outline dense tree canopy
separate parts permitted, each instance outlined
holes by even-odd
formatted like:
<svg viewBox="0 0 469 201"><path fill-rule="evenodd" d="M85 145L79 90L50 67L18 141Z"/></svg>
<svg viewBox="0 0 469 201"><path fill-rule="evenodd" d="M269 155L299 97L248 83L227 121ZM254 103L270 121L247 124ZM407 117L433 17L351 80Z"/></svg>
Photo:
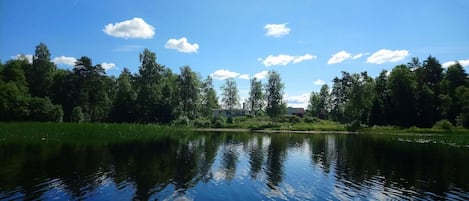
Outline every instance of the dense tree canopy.
<svg viewBox="0 0 469 201"><path fill-rule="evenodd" d="M366 72L359 74L350 74L342 71L342 77L336 77L333 81L333 86L327 102L326 113L330 119L345 123L357 122L369 125L394 125L404 127L416 126L421 127L431 127L438 121L445 119L456 125L468 127L469 110L469 79L462 66L458 63L444 69L436 58L430 56L421 64L417 58L413 58L407 65L398 65L389 72L384 70L374 79L368 76ZM313 92L310 97L309 107L311 115L322 116L323 101L320 94Z"/></svg>
<svg viewBox="0 0 469 201"><path fill-rule="evenodd" d="M91 58L84 56L79 58L71 70L59 69L51 62L49 48L41 42L35 49L32 63L24 56L0 64L0 121L63 121L84 122L88 121L170 123L179 119L196 120L202 118L211 118L213 114L212 110L220 108L217 95L210 76L204 80L188 66L181 67L179 75L157 62L156 54L145 48L139 56L140 64L137 74L132 74L126 67L117 78L107 75L101 65L94 65ZM355 73L342 72L341 77L334 77L331 88L325 84L320 91L311 93L308 109L311 116L346 123L354 122L369 125L386 125L431 127L438 121L445 119L455 125L469 127L469 77L459 62L444 69L435 57L430 56L422 62L417 58L413 58L405 65L399 65L388 71L383 70L376 78L370 77L367 72ZM270 117L278 117L286 113L283 97L284 86L278 72L270 71L266 85L255 78L251 80L251 87L246 104L255 115L257 111L265 111ZM226 109L231 110L239 107L239 96L235 80L227 79L222 89L221 102Z"/></svg>

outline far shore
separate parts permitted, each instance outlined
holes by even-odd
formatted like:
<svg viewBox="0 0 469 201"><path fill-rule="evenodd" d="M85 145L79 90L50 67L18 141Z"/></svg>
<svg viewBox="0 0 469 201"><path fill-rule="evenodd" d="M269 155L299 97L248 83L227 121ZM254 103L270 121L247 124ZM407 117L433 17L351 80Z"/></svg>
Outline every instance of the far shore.
<svg viewBox="0 0 469 201"><path fill-rule="evenodd" d="M266 133L288 133L309 134L358 134L358 132L344 131L330 131L310 130L306 131L296 130L268 130L262 129L258 130L254 129L234 128L199 128L195 129L191 129L191 130L198 131L202 131L223 132L245 132Z"/></svg>

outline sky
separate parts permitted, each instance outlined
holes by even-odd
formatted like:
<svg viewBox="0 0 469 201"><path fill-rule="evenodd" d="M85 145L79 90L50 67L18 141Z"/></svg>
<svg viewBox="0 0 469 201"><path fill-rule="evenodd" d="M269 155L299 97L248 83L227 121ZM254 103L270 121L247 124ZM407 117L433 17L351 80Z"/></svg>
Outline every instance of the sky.
<svg viewBox="0 0 469 201"><path fill-rule="evenodd" d="M52 60L59 68L72 69L77 57L89 56L94 64L102 64L108 75L117 77L125 67L136 74L140 65L139 55L145 47L157 54L157 61L179 74L181 67L188 65L204 79L208 76L213 76L215 89L219 92L226 78L234 78L237 83L242 103L248 96L250 79L257 77L265 84L267 72L273 70L279 72L284 86L284 98L289 106L306 107L311 92L318 91L323 84L331 85L332 79L345 71L352 73L366 72L375 78L383 69L389 70L400 64L406 64L413 57L418 57L422 61L432 54L445 67L458 60L469 72L469 0L403 0L387 1L365 0L239 0L235 1L203 0L198 1L188 0L137 0L133 1L115 0L111 1L81 0L45 0L41 1L19 0L1 0L0 5L0 58L3 63L22 54L28 56L34 54L35 46L42 42L48 46Z"/></svg>

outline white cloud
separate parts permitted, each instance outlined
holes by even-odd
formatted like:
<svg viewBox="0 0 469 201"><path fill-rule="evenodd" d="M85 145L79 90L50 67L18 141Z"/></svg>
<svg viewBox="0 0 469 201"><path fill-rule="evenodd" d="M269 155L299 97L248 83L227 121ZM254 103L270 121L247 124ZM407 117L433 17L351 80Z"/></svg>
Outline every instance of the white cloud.
<svg viewBox="0 0 469 201"><path fill-rule="evenodd" d="M467 60L458 60L458 62L459 62L461 66L466 67L468 67L469 65L469 59L465 59ZM442 67L447 68L452 65L456 63L455 61L449 61L444 63L443 62Z"/></svg>
<svg viewBox="0 0 469 201"><path fill-rule="evenodd" d="M248 79L246 80L250 79L249 74L242 74L237 77L240 79Z"/></svg>
<svg viewBox="0 0 469 201"><path fill-rule="evenodd" d="M359 53L359 54L354 55L352 59L353 60L355 60L361 58L363 55L363 53Z"/></svg>
<svg viewBox="0 0 469 201"><path fill-rule="evenodd" d="M311 60L316 58L317 57L309 54L304 54L306 55L300 56L295 57L295 59L293 61L294 64L299 63L306 60Z"/></svg>
<svg viewBox="0 0 469 201"><path fill-rule="evenodd" d="M388 62L396 62L404 59L409 54L408 50L392 50L382 49L374 53L369 57L368 57L366 62L369 63L378 64L382 64Z"/></svg>
<svg viewBox="0 0 469 201"><path fill-rule="evenodd" d="M230 78L235 78L239 76L240 74L238 73L223 69L219 70L218 70L211 74L210 75L213 79L220 80L222 80Z"/></svg>
<svg viewBox="0 0 469 201"><path fill-rule="evenodd" d="M72 57L60 56L61 57L57 57L52 60L52 62L58 65L59 64L64 64L70 66L74 66L76 61L77 61L76 58Z"/></svg>
<svg viewBox="0 0 469 201"><path fill-rule="evenodd" d="M325 81L319 79L315 81L314 82L315 85L320 85L321 86L325 84Z"/></svg>
<svg viewBox="0 0 469 201"><path fill-rule="evenodd" d="M352 58L352 55L349 53L345 51L340 51L335 54L328 60L328 64L333 64L340 63L348 59Z"/></svg>
<svg viewBox="0 0 469 201"><path fill-rule="evenodd" d="M12 56L11 58L17 60L22 58L20 57L26 57L26 58L30 64L31 63L33 62L33 55L29 54L17 54L16 56Z"/></svg>
<svg viewBox="0 0 469 201"><path fill-rule="evenodd" d="M188 42L187 38L183 37L179 39L170 39L166 42L165 47L166 48L170 49L174 49L180 52L189 53L197 53L198 48L199 50L199 46L197 43L191 44Z"/></svg>
<svg viewBox="0 0 469 201"><path fill-rule="evenodd" d="M252 77L254 77L260 80L265 79L268 75L268 71L262 71L258 73L257 73Z"/></svg>
<svg viewBox="0 0 469 201"><path fill-rule="evenodd" d="M264 28L266 31L265 35L267 36L276 37L276 38L281 37L287 35L288 35L291 30L290 28L286 27L287 23L282 23L284 24L268 24L264 26Z"/></svg>
<svg viewBox="0 0 469 201"><path fill-rule="evenodd" d="M309 94L305 93L297 96L290 96L287 94L285 94L283 98L286 100L287 104L287 106L292 107L301 107L305 109L306 109L308 104L309 98Z"/></svg>
<svg viewBox="0 0 469 201"><path fill-rule="evenodd" d="M116 65L113 63L109 63L103 62L101 65L102 68L106 70L106 71L111 69L115 67Z"/></svg>
<svg viewBox="0 0 469 201"><path fill-rule="evenodd" d="M106 25L103 31L108 35L115 37L129 39L129 38L142 39L152 39L155 33L154 30L154 27L146 23L143 19L139 18L133 18L133 19Z"/></svg>
<svg viewBox="0 0 469 201"><path fill-rule="evenodd" d="M295 65L295 63L299 63L303 61L308 60L316 59L316 56L308 54L306 54L302 56L293 56L282 54L280 54L276 56L270 55L266 58L262 60L262 63L267 67L277 65L283 65L283 66L293 62Z"/></svg>

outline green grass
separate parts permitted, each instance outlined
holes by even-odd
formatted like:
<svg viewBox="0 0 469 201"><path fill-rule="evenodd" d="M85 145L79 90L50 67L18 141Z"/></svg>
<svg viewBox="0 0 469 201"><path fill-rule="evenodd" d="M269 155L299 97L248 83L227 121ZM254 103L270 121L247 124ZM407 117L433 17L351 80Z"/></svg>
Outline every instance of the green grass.
<svg viewBox="0 0 469 201"><path fill-rule="evenodd" d="M181 131L172 127L150 124L143 125L141 124L119 124L97 123L50 123L30 122L8 123L0 122L0 143L9 142L21 142L44 143L52 143L56 142L65 143L77 143L92 144L99 143L109 143L121 141L154 139L166 134L173 134Z"/></svg>
<svg viewBox="0 0 469 201"><path fill-rule="evenodd" d="M453 127L448 129L438 128L422 128L414 127L406 128L402 128L394 126L374 126L372 127L359 129L361 133L378 134L392 134L396 133L421 134L469 134L469 129L458 127Z"/></svg>
<svg viewBox="0 0 469 201"><path fill-rule="evenodd" d="M345 125L336 122L314 118L303 118L288 116L272 119L268 117L264 116L258 117L252 117L244 116L242 117L234 117L232 123L224 123L222 128L241 128L255 130L274 130L309 131L345 131L346 129Z"/></svg>

